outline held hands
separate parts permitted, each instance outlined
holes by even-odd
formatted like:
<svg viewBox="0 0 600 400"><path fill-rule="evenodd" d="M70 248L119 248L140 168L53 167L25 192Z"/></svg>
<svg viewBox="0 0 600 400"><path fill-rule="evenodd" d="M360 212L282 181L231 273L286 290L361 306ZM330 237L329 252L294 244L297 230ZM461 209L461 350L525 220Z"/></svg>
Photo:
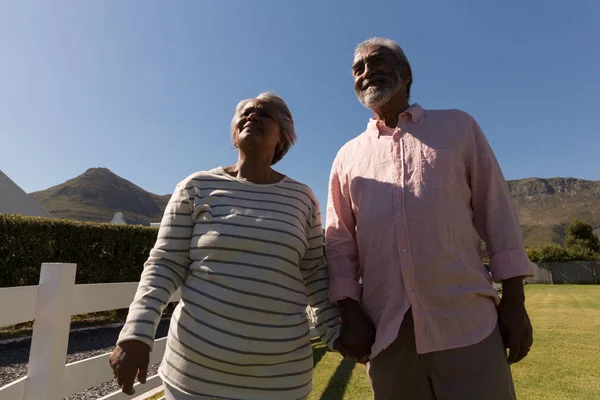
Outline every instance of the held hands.
<svg viewBox="0 0 600 400"><path fill-rule="evenodd" d="M341 314L342 322L339 339L333 344L338 346L337 350L345 357L355 358L359 363L366 364L369 360L372 345L375 341L375 327L369 318L362 310L356 301L349 299L345 299L338 302Z"/></svg>
<svg viewBox="0 0 600 400"><path fill-rule="evenodd" d="M150 347L141 341L132 340L120 343L110 355L109 360L113 373L122 392L128 395L133 395L135 391L133 387L136 376L141 384L145 384L149 362Z"/></svg>

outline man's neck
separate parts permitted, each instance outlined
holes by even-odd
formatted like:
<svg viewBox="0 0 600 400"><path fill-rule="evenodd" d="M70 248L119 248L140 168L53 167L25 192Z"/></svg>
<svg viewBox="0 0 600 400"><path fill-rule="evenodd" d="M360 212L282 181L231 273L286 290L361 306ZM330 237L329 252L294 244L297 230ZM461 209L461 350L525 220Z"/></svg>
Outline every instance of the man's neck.
<svg viewBox="0 0 600 400"><path fill-rule="evenodd" d="M385 104L383 106L372 109L374 113L375 119L384 122L387 127L393 128L397 128L399 114L405 111L409 108L409 104L407 100L405 94L401 96L395 97Z"/></svg>

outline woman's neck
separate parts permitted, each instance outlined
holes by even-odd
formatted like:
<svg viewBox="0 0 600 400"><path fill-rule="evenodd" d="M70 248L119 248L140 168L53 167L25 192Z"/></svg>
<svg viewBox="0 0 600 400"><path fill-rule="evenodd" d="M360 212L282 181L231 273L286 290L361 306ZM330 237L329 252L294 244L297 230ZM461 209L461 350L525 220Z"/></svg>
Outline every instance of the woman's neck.
<svg viewBox="0 0 600 400"><path fill-rule="evenodd" d="M257 184L269 184L278 182L282 177L282 175L272 169L271 166L270 160L245 156L240 154L237 163L225 168L226 172L235 178Z"/></svg>

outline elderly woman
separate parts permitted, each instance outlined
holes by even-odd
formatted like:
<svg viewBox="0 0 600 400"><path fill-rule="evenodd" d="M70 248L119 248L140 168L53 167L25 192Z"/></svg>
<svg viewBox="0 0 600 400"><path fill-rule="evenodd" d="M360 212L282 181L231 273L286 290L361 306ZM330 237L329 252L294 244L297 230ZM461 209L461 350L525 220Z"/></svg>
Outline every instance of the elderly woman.
<svg viewBox="0 0 600 400"><path fill-rule="evenodd" d="M159 317L174 292L181 287L182 298L172 317L160 374L164 382L167 399L261 399L294 400L303 398L310 394L313 362L306 308L309 303L316 316L316 328L324 342L331 348L338 349L340 324L338 310L328 299L329 280L323 252L321 216L316 198L309 187L275 171L272 166L283 158L296 140L292 116L285 102L274 94L265 93L238 104L231 125L232 142L238 150L237 164L192 174L177 185L165 211L155 245L146 264L126 322L110 361L119 384L125 393L132 394L135 377L144 382Z"/></svg>

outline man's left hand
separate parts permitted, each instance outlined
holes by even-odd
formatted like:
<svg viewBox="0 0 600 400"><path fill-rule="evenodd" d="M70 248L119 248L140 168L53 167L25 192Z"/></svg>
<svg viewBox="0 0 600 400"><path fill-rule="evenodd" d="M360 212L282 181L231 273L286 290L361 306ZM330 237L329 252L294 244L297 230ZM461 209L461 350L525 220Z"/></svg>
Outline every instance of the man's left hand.
<svg viewBox="0 0 600 400"><path fill-rule="evenodd" d="M505 348L509 349L508 360L509 364L517 363L527 356L533 343L533 329L525 307L525 302L523 288L522 279L518 278L514 278L503 282L503 290L502 299L498 308L498 321Z"/></svg>

